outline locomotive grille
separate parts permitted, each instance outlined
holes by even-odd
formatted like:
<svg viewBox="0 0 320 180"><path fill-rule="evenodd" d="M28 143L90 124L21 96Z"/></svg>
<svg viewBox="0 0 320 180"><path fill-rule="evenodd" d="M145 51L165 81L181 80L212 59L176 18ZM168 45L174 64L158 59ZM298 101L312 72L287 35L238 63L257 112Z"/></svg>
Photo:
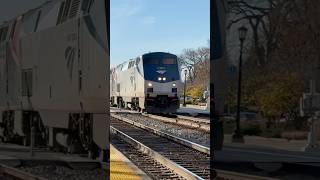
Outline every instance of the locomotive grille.
<svg viewBox="0 0 320 180"><path fill-rule="evenodd" d="M158 106L162 107L166 107L168 104L168 96L166 95L158 95L157 99L158 105Z"/></svg>
<svg viewBox="0 0 320 180"><path fill-rule="evenodd" d="M71 18L75 17L78 13L80 2L80 0L73 0L72 3L69 15L69 18Z"/></svg>

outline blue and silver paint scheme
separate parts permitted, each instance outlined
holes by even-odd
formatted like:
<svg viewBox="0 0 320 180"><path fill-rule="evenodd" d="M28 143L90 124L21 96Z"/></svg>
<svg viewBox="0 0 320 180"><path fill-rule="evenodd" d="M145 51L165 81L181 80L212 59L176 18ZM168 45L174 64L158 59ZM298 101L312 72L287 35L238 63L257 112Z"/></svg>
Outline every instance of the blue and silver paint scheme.
<svg viewBox="0 0 320 180"><path fill-rule="evenodd" d="M71 125L77 115L85 115L89 120L92 129L88 129L91 139L100 149L105 150L109 148L109 137L108 119L106 109L109 105L106 97L109 89L108 76L107 72L109 65L109 37L108 32L109 24L109 0L51 0L36 8L28 11L0 26L1 29L8 27L9 32L5 40L0 42L0 69L1 73L0 82L0 114L9 114L13 116L14 126L11 134L26 138L27 129L22 128L25 122L24 114L33 113L38 115L44 127L48 128L49 146L55 146L55 144L65 145L67 143L59 141L57 131L64 131L64 134L69 135ZM0 116L0 124L3 123L2 116Z"/></svg>
<svg viewBox="0 0 320 180"><path fill-rule="evenodd" d="M128 61L118 66L113 70L114 74L111 82L114 86L110 88L112 103L119 105L119 103L116 99L120 98L124 105L121 106L136 108L144 110L150 113L174 113L180 107L179 98L183 86L182 84L180 74L180 67L178 63L177 56L173 54L161 52L145 53L137 58ZM119 90L115 86L118 85ZM138 103L133 103L134 100Z"/></svg>

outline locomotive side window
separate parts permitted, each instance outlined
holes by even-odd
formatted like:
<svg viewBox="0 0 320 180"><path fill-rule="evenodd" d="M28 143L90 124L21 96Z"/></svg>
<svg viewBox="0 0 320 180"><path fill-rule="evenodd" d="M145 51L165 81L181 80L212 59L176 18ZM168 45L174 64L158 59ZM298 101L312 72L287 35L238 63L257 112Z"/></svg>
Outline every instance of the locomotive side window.
<svg viewBox="0 0 320 180"><path fill-rule="evenodd" d="M32 88L33 78L33 74L32 69L24 69L26 70L22 70L22 96L28 96L28 97L32 96Z"/></svg>

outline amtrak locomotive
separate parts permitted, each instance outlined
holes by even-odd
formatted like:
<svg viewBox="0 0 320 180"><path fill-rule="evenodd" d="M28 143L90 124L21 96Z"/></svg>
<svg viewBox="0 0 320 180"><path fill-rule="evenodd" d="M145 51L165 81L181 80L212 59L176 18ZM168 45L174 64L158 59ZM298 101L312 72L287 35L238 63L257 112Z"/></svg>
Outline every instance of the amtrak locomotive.
<svg viewBox="0 0 320 180"><path fill-rule="evenodd" d="M109 66L109 46L108 19L109 5L107 0L52 0L13 19L0 25L0 139L7 142L18 142L26 145L30 144L30 128L35 129L35 145L42 145L72 153L80 153L87 152L93 158L101 157L104 161L108 157L109 139L109 119L106 110L109 104L106 98L109 93L108 77L105 75Z"/></svg>
<svg viewBox="0 0 320 180"><path fill-rule="evenodd" d="M179 99L183 85L182 84L180 76L180 68L178 62L177 56L169 53L159 52L154 52L152 53L148 53L136 58L123 63L114 68L111 69L110 73L110 97L111 105L115 105L121 108L129 108L150 113L174 113L179 108L180 104Z"/></svg>

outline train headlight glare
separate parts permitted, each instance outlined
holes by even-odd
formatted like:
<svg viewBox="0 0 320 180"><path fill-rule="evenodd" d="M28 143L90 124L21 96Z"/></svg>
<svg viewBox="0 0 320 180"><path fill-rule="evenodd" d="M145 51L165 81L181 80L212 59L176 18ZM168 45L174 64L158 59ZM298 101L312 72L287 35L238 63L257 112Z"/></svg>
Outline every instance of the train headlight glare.
<svg viewBox="0 0 320 180"><path fill-rule="evenodd" d="M166 77L163 77L163 81L166 81Z"/></svg>
<svg viewBox="0 0 320 180"><path fill-rule="evenodd" d="M158 80L161 81L162 79L163 78L159 77Z"/></svg>
<svg viewBox="0 0 320 180"><path fill-rule="evenodd" d="M151 87L152 85L152 83L148 83L148 86Z"/></svg>
<svg viewBox="0 0 320 180"><path fill-rule="evenodd" d="M173 83L173 87L176 87L176 85L177 84Z"/></svg>

